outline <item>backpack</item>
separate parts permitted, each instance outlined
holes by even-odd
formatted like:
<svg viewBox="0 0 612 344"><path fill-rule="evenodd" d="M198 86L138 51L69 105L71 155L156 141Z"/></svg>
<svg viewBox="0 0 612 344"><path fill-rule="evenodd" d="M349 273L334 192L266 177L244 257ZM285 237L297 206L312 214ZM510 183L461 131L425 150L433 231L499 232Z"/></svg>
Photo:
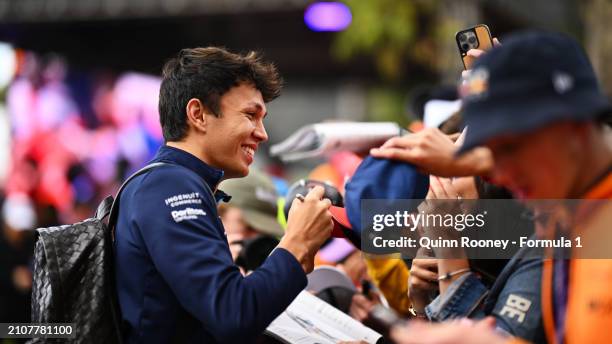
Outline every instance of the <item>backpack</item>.
<svg viewBox="0 0 612 344"><path fill-rule="evenodd" d="M115 227L118 216L120 193L133 178L151 169L167 164L162 162L147 165L129 177L121 186L115 198L108 196L99 205L94 217L75 224L37 229L39 235L34 252L34 265L32 295L32 323L74 323L73 334L69 341L75 343L122 343L121 315L115 288L114 262L113 249ZM41 343L57 341L57 339L35 338L29 343Z"/></svg>

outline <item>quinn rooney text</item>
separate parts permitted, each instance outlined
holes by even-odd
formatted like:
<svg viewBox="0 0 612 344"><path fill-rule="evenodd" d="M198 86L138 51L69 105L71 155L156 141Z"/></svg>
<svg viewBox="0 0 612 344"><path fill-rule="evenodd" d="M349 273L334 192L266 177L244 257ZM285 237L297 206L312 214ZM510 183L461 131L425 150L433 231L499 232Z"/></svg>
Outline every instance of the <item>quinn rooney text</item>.
<svg viewBox="0 0 612 344"><path fill-rule="evenodd" d="M412 238L386 239L379 237L373 238L373 246L377 248L414 248L423 247L428 249L439 248L498 248L505 249L511 244L521 247L540 248L569 248L573 247L582 248L581 239L579 236L574 239L574 245L572 245L572 240L562 237L555 239L532 239L528 237L520 237L518 241L506 239L484 239L476 240L465 237L457 239L444 239L440 236L437 240L426 237L421 237L418 241Z"/></svg>

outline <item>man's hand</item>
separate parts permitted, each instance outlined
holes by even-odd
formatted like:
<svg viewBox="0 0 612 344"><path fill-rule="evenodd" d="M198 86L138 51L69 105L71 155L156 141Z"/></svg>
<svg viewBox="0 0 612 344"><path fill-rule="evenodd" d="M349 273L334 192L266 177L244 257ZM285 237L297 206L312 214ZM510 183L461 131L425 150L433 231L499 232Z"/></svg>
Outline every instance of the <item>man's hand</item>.
<svg viewBox="0 0 612 344"><path fill-rule="evenodd" d="M471 49L466 52L467 56L471 57L474 61L479 58L486 53L486 51L481 49ZM468 69L470 70L466 70L462 71L462 77L467 77L472 69ZM501 44L497 38L493 38L493 45L496 46L501 46Z"/></svg>
<svg viewBox="0 0 612 344"><path fill-rule="evenodd" d="M419 210L426 213L439 214L449 214L453 216L462 212L460 200L465 197L459 192L464 191L457 189L449 178L443 178L431 175L430 178L430 187L425 200L419 206ZM429 233L431 238L435 238L438 234L439 229L438 227L434 233ZM427 228L424 232L428 232Z"/></svg>
<svg viewBox="0 0 612 344"><path fill-rule="evenodd" d="M492 166L493 161L490 151L485 148L478 148L457 159L454 155L457 149L452 139L436 128L428 128L419 132L389 139L381 147L372 149L369 153L375 157L402 161L416 165L422 173L448 177L478 175L487 173Z"/></svg>
<svg viewBox="0 0 612 344"><path fill-rule="evenodd" d="M322 186L316 186L307 194L303 201L295 197L289 212L286 233L279 243L278 247L282 247L292 253L300 263L307 274L314 269L314 257L317 251L324 242L330 237L333 227L332 216L329 210L331 203L329 199L322 199L325 191Z"/></svg>
<svg viewBox="0 0 612 344"><path fill-rule="evenodd" d="M476 191L472 192L466 188L457 188L450 179L430 176L430 188L425 200L417 207L418 211L427 214L440 215L444 216L448 214L454 217L459 214L465 213L460 199L465 195L473 196ZM427 237L432 240L440 239L451 240L460 240L460 232L454 227L444 227L441 222L439 226L429 226L419 227L418 231L421 237ZM451 258L465 258L466 254L464 249L460 247L435 247L433 250L435 256L443 260ZM462 183L463 186L468 183ZM461 178L455 180L463 179Z"/></svg>
<svg viewBox="0 0 612 344"><path fill-rule="evenodd" d="M397 326L392 329L391 333L391 337L395 343L402 344L463 344L497 344L508 343L509 338L501 335L494 330L495 320L489 317L479 321L472 321L468 319L463 319L435 324L414 321L406 326Z"/></svg>
<svg viewBox="0 0 612 344"><path fill-rule="evenodd" d="M409 287L409 297L412 303L412 306L417 312L422 313L425 307L429 302L429 292L438 289L437 259L433 258L415 258L413 260L408 281Z"/></svg>
<svg viewBox="0 0 612 344"><path fill-rule="evenodd" d="M373 310L376 305L380 303L380 296L372 291L370 294L374 300L368 298L364 295L360 293L354 294L352 300L349 310L349 315L353 318L362 323L368 319L371 311Z"/></svg>

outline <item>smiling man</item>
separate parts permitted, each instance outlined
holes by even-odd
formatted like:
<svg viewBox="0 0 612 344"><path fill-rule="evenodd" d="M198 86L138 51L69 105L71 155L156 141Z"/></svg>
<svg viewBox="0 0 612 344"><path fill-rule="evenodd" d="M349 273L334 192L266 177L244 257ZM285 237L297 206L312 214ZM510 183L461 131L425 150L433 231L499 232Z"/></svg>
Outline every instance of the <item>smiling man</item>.
<svg viewBox="0 0 612 344"><path fill-rule="evenodd" d="M331 233L332 226L329 200L322 200L323 188L314 188L303 201L295 201L290 212L285 236L261 267L245 278L233 262L222 225L216 210L216 203L230 198L216 187L223 179L246 177L259 144L268 139L263 122L267 114L266 104L280 94L281 80L274 66L261 61L257 54L238 55L219 48L197 48L183 50L164 66L159 102L160 121L166 144L161 147L153 161L167 163L136 177L122 192L116 232L116 268L117 291L125 329L124 336L128 343L252 343L269 323L283 311L306 285L305 273L312 271L315 253Z"/></svg>

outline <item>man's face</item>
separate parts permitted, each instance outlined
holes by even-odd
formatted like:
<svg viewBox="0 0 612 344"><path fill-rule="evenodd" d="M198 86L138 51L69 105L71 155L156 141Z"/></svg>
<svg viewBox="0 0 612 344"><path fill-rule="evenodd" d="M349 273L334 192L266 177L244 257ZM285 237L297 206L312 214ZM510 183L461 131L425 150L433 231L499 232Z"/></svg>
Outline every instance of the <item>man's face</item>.
<svg viewBox="0 0 612 344"><path fill-rule="evenodd" d="M241 83L240 85L232 88L220 98L220 118L212 115L207 115L207 134L206 161L212 165L225 171L225 179L247 176L249 170L249 165L252 163L259 144L269 139L264 127L263 120L267 113L265 105L260 91L248 83Z"/></svg>
<svg viewBox="0 0 612 344"><path fill-rule="evenodd" d="M569 123L560 123L551 125L527 134L502 136L491 140L486 144L493 153L495 163L493 171L493 182L508 188L517 199L561 199L569 197L574 183L579 172L578 159L581 152L581 146L573 124Z"/></svg>

